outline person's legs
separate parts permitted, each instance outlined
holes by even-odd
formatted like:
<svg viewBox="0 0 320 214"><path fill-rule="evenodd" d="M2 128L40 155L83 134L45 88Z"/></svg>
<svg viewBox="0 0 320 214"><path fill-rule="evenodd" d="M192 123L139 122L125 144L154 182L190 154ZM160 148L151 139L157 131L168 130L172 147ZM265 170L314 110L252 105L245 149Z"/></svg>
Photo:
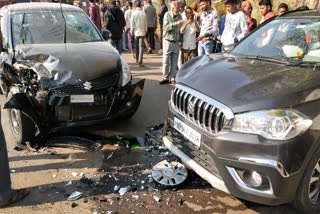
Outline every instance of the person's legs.
<svg viewBox="0 0 320 214"><path fill-rule="evenodd" d="M130 51L132 54L133 58L135 58L134 49L134 40L133 42L134 38L133 38L131 33L129 29L127 33L128 35L128 44Z"/></svg>
<svg viewBox="0 0 320 214"><path fill-rule="evenodd" d="M136 60L136 64L138 64L139 60L139 47L140 49L139 42L139 37L135 37L134 41L135 43L135 48Z"/></svg>
<svg viewBox="0 0 320 214"><path fill-rule="evenodd" d="M170 45L170 49L169 49L171 53L171 63L169 77L172 79L170 80L174 80L177 72L178 59L179 53L179 42L172 42Z"/></svg>
<svg viewBox="0 0 320 214"><path fill-rule="evenodd" d="M115 40L116 45L116 49L117 49L120 55L121 55L122 51L122 39L118 40Z"/></svg>
<svg viewBox="0 0 320 214"><path fill-rule="evenodd" d="M7 206L22 199L30 193L27 189L21 189L15 190L11 189L11 181L10 176L9 163L7 149L3 131L1 124L1 111L0 114L0 208L6 207Z"/></svg>
<svg viewBox="0 0 320 214"><path fill-rule="evenodd" d="M170 42L164 39L163 40L163 79L168 80L169 80L169 74L171 54L169 50L169 48Z"/></svg>
<svg viewBox="0 0 320 214"><path fill-rule="evenodd" d="M11 184L10 173L9 168L8 157L7 152L6 143L4 139L2 128L0 130L0 203L3 202L7 202L10 198L12 193Z"/></svg>
<svg viewBox="0 0 320 214"><path fill-rule="evenodd" d="M147 36L147 34L144 38L144 42L147 50L147 54L151 54L152 53L152 49L150 47L149 40L148 42Z"/></svg>
<svg viewBox="0 0 320 214"><path fill-rule="evenodd" d="M139 47L139 65L142 66L143 64L143 43L144 37L138 37L138 41L139 45L138 43Z"/></svg>
<svg viewBox="0 0 320 214"><path fill-rule="evenodd" d="M203 46L204 43L201 41L199 41L198 44L198 55L201 56L201 55L205 55L205 52Z"/></svg>
<svg viewBox="0 0 320 214"><path fill-rule="evenodd" d="M164 48L163 47L163 42L162 38L163 32L163 25L160 25L160 49Z"/></svg>
<svg viewBox="0 0 320 214"><path fill-rule="evenodd" d="M148 36L149 42L151 49L155 49L155 37L154 33L155 29L154 27L148 27Z"/></svg>
<svg viewBox="0 0 320 214"><path fill-rule="evenodd" d="M186 50L182 48L181 47L182 59L182 66L188 59L187 60L188 57L187 50Z"/></svg>

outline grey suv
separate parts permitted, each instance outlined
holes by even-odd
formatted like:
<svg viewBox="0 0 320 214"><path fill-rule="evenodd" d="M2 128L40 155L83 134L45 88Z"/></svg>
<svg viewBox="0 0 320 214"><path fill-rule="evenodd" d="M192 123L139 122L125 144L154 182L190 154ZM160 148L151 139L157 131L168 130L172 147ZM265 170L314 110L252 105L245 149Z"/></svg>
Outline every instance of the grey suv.
<svg viewBox="0 0 320 214"><path fill-rule="evenodd" d="M293 202L298 208L307 213L320 213L320 116L320 10L311 10L309 11L294 11L275 18L264 24L241 41L228 53L197 57L183 65L177 76L177 84L173 90L169 104L169 114L164 127L164 145L197 173L214 187L242 199L268 205L277 205Z"/></svg>

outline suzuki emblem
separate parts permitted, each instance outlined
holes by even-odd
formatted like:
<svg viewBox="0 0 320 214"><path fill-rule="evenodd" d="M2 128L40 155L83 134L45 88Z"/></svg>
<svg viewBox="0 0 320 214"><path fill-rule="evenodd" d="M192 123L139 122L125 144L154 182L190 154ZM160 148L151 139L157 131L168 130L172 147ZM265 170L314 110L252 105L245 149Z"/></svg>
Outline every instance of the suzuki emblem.
<svg viewBox="0 0 320 214"><path fill-rule="evenodd" d="M84 89L89 90L92 88L92 83L87 81L83 84L84 88Z"/></svg>

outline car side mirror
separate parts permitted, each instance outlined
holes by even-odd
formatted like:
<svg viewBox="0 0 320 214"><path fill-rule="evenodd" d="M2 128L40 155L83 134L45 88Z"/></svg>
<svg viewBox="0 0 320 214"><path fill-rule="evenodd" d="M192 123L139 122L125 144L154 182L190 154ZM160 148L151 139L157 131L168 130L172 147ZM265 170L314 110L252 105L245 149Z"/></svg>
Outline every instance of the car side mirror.
<svg viewBox="0 0 320 214"><path fill-rule="evenodd" d="M105 28L103 28L101 34L102 32L102 35L105 41L108 41L109 40L111 36L111 32Z"/></svg>

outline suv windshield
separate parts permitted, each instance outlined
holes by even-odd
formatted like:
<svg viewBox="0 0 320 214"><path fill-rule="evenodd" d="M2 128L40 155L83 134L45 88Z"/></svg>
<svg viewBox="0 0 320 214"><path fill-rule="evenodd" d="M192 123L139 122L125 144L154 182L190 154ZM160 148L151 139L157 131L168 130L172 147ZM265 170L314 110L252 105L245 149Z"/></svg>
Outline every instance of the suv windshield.
<svg viewBox="0 0 320 214"><path fill-rule="evenodd" d="M24 13L16 14L12 15L12 30L13 46L21 44L43 44L64 43L65 31L65 23L62 15L60 11L40 11L42 12L28 13ZM76 43L98 41L103 41L100 35L88 18L83 12L73 11L63 11L63 14L66 21L66 43Z"/></svg>
<svg viewBox="0 0 320 214"><path fill-rule="evenodd" d="M280 19L276 19L263 26L253 33L235 47L230 53L238 56L262 58L272 58L280 61L301 62L320 62L320 18L282 18Z"/></svg>

